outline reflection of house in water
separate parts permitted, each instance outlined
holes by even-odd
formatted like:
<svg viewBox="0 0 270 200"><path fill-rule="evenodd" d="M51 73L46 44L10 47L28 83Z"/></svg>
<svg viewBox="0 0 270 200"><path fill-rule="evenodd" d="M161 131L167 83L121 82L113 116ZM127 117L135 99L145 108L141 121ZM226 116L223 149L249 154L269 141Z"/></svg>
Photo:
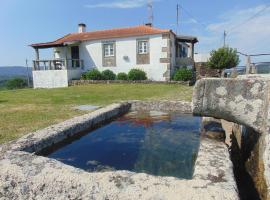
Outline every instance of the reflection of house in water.
<svg viewBox="0 0 270 200"><path fill-rule="evenodd" d="M155 122L166 121L171 121L171 115L170 115L167 113L160 112L154 111L147 112L139 111L135 111L137 112L132 112L118 119L117 121L121 122L121 121L125 122L128 121L132 122L133 125L138 126L143 126L146 128L152 127L153 126Z"/></svg>
<svg viewBox="0 0 270 200"><path fill-rule="evenodd" d="M139 126L144 128L144 137L141 141L140 146L136 160L134 164L134 171L139 172L143 172L155 175L180 177L188 178L192 178L195 161L197 156L199 141L199 122L198 125L192 116L167 113L155 112L133 112L119 119L118 121L125 123L128 121L135 126Z"/></svg>
<svg viewBox="0 0 270 200"><path fill-rule="evenodd" d="M171 128L165 128L155 127L157 128L146 129L144 141L141 146L138 155L137 159L134 166L134 171L143 172L149 173L154 175L169 176L180 177L189 179L192 178L193 173L193 169L197 155L198 147L198 140L195 140L190 137L190 133L185 132L185 133L177 131Z"/></svg>

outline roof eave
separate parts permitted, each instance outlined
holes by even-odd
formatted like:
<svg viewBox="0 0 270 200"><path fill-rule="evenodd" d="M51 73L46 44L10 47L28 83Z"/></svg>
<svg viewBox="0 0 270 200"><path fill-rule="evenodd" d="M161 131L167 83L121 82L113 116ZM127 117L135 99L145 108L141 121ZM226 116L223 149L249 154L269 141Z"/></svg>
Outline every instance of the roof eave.
<svg viewBox="0 0 270 200"><path fill-rule="evenodd" d="M194 44L199 42L197 38L195 37L186 38L184 37L178 36L176 37L178 41L183 42L193 43Z"/></svg>
<svg viewBox="0 0 270 200"><path fill-rule="evenodd" d="M58 47L62 47L65 45L62 43L57 44L45 43L40 44L42 43L37 43L39 44L34 44L28 45L35 49L42 49L49 48Z"/></svg>

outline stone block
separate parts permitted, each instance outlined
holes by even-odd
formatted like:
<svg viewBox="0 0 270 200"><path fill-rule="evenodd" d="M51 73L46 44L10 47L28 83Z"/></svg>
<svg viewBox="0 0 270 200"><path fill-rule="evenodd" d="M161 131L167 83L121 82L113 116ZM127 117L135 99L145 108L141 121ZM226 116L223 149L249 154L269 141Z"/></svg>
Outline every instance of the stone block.
<svg viewBox="0 0 270 200"><path fill-rule="evenodd" d="M236 123L238 127L233 124L227 123L226 133L233 133L245 165L245 168L252 179L261 199L266 200L270 200L270 159L269 155L270 145L269 128L270 123L269 110L269 95L270 89L269 87L270 79L256 76L244 76L239 79L223 79L217 78L207 79L203 79L197 82L194 89L192 107L194 115L207 116L222 119L224 126L224 120ZM241 131L239 125L244 125L246 132Z"/></svg>
<svg viewBox="0 0 270 200"><path fill-rule="evenodd" d="M230 79L211 78L207 79L202 79L197 82L194 89L192 107L194 115L214 117L220 119L224 119L228 121L238 123L250 127L254 128L258 132L262 133L266 130L267 124L268 111L269 97L269 81L266 79L256 78L258 79Z"/></svg>

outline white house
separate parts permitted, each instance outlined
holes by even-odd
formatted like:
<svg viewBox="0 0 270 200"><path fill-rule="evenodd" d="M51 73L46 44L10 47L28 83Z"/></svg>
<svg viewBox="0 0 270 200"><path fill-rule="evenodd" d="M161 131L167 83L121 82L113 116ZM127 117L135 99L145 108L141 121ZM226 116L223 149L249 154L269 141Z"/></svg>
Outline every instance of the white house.
<svg viewBox="0 0 270 200"><path fill-rule="evenodd" d="M197 37L187 36L182 36L176 35L173 31L169 30L156 28L149 24L126 28L113 29L100 31L86 32L86 24L79 24L79 29L77 33L68 34L63 37L52 42L32 44L31 46L36 50L36 60L33 61L33 78L34 88L43 88L66 87L72 79L79 79L82 72L95 68L101 71L109 69L116 73L123 72L127 72L133 68L138 68L144 70L147 74L148 79L159 81L163 81L170 80L176 67L194 65L194 44L198 42ZM39 50L46 48L54 48L53 60L41 60L39 57Z"/></svg>

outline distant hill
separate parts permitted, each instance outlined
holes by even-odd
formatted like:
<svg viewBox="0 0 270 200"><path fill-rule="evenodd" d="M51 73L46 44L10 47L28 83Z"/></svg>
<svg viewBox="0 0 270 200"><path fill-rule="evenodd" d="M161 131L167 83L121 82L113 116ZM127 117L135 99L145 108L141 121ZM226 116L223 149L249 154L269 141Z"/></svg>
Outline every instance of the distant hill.
<svg viewBox="0 0 270 200"><path fill-rule="evenodd" d="M26 67L18 66L10 66L6 67L4 66L0 66L0 76L12 77L19 76L27 76L27 69ZM32 69L30 68L28 68L30 76L31 75L32 77Z"/></svg>
<svg viewBox="0 0 270 200"><path fill-rule="evenodd" d="M7 80L17 77L19 77L27 79L28 74L29 73L30 78L32 78L32 69L30 68L28 68L28 73L27 73L27 69L26 67L18 66L0 66L0 87L4 85Z"/></svg>

